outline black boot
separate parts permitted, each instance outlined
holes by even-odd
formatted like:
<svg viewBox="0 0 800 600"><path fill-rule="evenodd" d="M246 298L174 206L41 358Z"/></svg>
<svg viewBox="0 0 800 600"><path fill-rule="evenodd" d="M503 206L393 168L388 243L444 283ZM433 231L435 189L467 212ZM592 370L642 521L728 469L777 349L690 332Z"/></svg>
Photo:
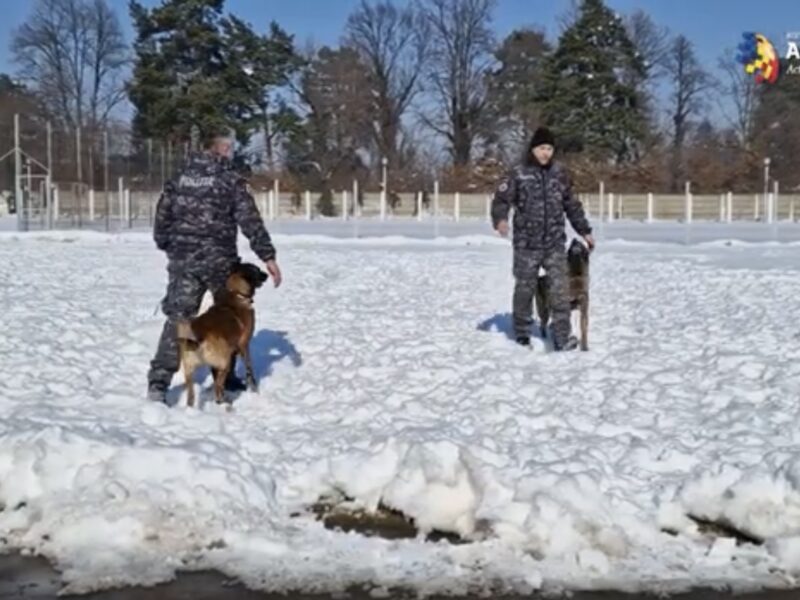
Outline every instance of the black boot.
<svg viewBox="0 0 800 600"><path fill-rule="evenodd" d="M576 337L570 336L565 343L561 344L554 344L554 349L557 351L570 351L574 350L579 346L578 341Z"/></svg>
<svg viewBox="0 0 800 600"><path fill-rule="evenodd" d="M156 383L152 383L148 385L148 390L147 394L148 400L153 402L166 404L167 402L166 396L167 388L161 384Z"/></svg>
<svg viewBox="0 0 800 600"><path fill-rule="evenodd" d="M531 345L530 338L529 336L521 335L516 337L516 343L522 346L524 346L528 347Z"/></svg>
<svg viewBox="0 0 800 600"><path fill-rule="evenodd" d="M245 382L238 378L235 373L236 357L234 356L231 361L226 379L224 383L224 388L226 391L237 392L241 392L247 389Z"/></svg>

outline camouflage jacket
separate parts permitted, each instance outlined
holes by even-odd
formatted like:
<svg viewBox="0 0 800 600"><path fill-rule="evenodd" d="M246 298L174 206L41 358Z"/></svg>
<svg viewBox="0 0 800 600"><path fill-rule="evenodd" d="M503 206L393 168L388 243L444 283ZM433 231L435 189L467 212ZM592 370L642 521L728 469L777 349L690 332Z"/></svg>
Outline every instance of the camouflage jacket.
<svg viewBox="0 0 800 600"><path fill-rule="evenodd" d="M170 260L184 260L194 257L237 257L237 225L249 240L252 250L261 260L266 261L275 257L276 252L252 196L247 189L246 182L232 169L229 161L217 159L207 154L196 154L191 156L179 177L166 183L162 194L158 202L154 226L154 239L157 247L166 252Z"/></svg>
<svg viewBox="0 0 800 600"><path fill-rule="evenodd" d="M548 166L520 165L499 182L492 201L491 214L494 228L500 221L507 220L510 209L514 208L513 235L513 244L515 248L546 250L564 246L566 242L565 213L574 230L583 237L592 231L580 201L573 195L570 178L566 168L555 161Z"/></svg>

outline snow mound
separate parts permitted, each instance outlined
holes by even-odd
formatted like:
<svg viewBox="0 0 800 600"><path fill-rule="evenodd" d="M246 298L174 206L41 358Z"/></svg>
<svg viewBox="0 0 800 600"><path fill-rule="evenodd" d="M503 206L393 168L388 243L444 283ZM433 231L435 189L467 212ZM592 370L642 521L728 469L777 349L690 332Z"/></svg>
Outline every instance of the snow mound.
<svg viewBox="0 0 800 600"><path fill-rule="evenodd" d="M145 375L164 321L155 309L165 290L164 256L154 251L148 234L0 236L0 362L5 376L0 403L0 549L35 552L55 561L72 593L168 580L179 570L216 569L261 590L338 591L359 583L424 593L516 592L598 589L675 591L695 586L789 587L800 570L800 549L796 404L800 368L799 330L787 316L800 309L799 249L789 245L740 249L609 244L593 257L590 352L555 354L537 337L532 352L510 341L512 284L510 244L381 240L325 243L293 236L278 239L285 285L261 289L256 298L257 326L251 349L260 392L240 395L230 413L209 402L188 410L180 374L174 381L170 408L145 403ZM304 510L323 497L340 493L370 511L383 504L414 519L418 538L392 540L330 530ZM765 542L757 545L703 534L690 517L722 521ZM427 542L424 533L435 530L455 532L469 543Z"/></svg>

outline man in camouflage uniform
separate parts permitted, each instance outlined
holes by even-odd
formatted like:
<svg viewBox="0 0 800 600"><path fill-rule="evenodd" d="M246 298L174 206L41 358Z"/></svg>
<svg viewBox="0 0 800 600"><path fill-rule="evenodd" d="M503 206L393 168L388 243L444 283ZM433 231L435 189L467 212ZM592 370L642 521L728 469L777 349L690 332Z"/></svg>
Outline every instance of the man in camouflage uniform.
<svg viewBox="0 0 800 600"><path fill-rule="evenodd" d="M570 312L567 287L565 213L575 231L584 238L590 249L594 246L591 228L585 216L582 205L572 192L569 174L564 166L552 160L555 144L554 136L547 128L538 128L532 138L524 161L498 184L491 207L492 222L496 231L505 237L509 233L508 212L514 207L513 236L513 274L516 281L513 298L513 317L516 342L524 346L530 346L530 327L532 323L532 305L540 266L544 268L552 279L550 303L552 318L553 345L556 350L571 350L577 348L577 339L571 335Z"/></svg>
<svg viewBox="0 0 800 600"><path fill-rule="evenodd" d="M196 316L206 289L213 292L223 286L233 265L239 261L237 249L237 225L249 240L252 250L266 265L267 272L272 276L275 288L281 283L281 273L275 259L276 251L245 182L232 167L231 156L232 143L225 133L218 132L208 137L204 152L191 155L177 180L167 182L158 203L154 227L154 239L157 247L168 256L168 284L166 296L162 302L162 309L167 318L148 375L148 398L163 403L174 373L180 368L175 325L179 319ZM226 389L244 389L243 383L236 378L231 369Z"/></svg>

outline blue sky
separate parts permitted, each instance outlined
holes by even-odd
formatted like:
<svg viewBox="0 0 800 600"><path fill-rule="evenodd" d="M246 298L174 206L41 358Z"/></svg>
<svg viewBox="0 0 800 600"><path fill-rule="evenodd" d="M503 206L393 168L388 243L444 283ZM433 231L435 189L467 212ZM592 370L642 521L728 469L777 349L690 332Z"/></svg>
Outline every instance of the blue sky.
<svg viewBox="0 0 800 600"><path fill-rule="evenodd" d="M694 43L699 58L712 72L716 72L717 60L725 50L736 48L743 30L759 31L771 39L782 53L786 32L800 31L800 0L605 0L608 5L622 14L627 14L638 8L645 9L658 25L667 26L673 34L682 33ZM239 15L263 31L272 18L294 35L299 46L310 40L320 44L334 44L338 42L347 16L360 0L227 0L226 9ZM498 0L494 24L499 38L516 28L528 25L542 28L554 42L559 32L558 18L570 7L570 0ZM15 72L8 50L13 29L23 22L33 2L14 2L3 0L3 19L0 25L0 72ZM129 40L133 37L126 0L109 0L112 6L117 9ZM144 4L150 6L159 4L161 0L144 0Z"/></svg>

